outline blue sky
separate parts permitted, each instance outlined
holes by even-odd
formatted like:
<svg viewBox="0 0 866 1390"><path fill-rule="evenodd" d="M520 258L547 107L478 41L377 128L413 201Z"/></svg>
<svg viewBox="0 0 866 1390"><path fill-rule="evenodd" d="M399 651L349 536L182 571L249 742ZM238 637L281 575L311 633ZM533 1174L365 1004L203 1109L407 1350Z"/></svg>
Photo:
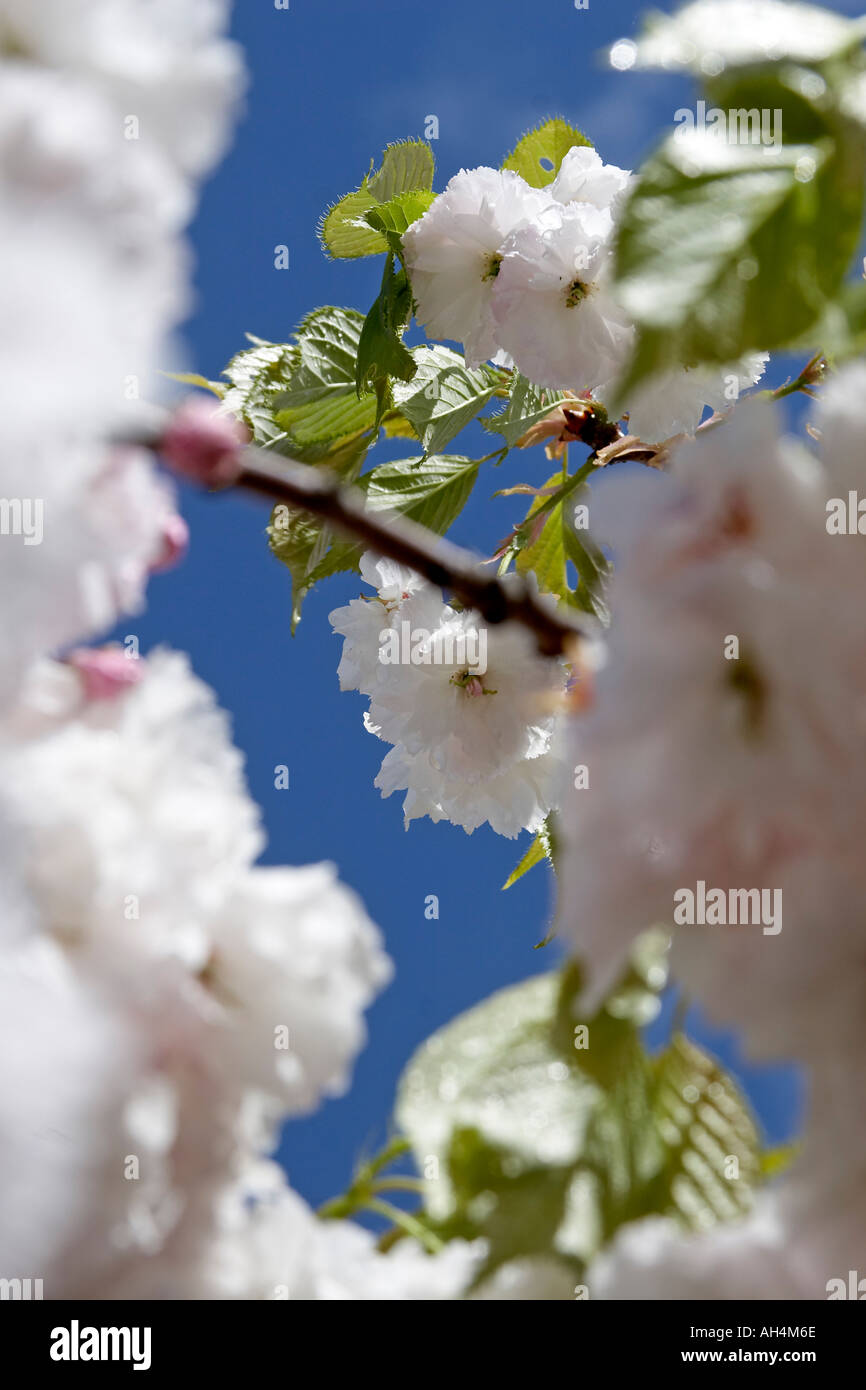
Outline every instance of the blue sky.
<svg viewBox="0 0 866 1390"><path fill-rule="evenodd" d="M280 1154L296 1187L314 1204L345 1188L356 1156L383 1141L399 1073L415 1046L442 1023L501 987L556 964L557 946L532 951L549 921L552 889L546 868L536 870L505 895L499 889L525 846L480 829L471 838L455 827L419 821L404 833L399 796L383 801L372 784L385 747L361 729L362 698L338 691L336 673L340 644L327 623L327 612L359 593L358 577L337 576L308 598L297 637L289 636L289 578L267 551L267 506L239 496L203 497L185 490L182 504L192 532L191 552L180 570L152 582L147 613L122 628L139 634L143 650L163 642L185 650L233 717L236 741L245 752L250 789L262 808L269 837L266 863L333 860L383 929L397 978L368 1016L370 1036L348 1095L287 1126ZM612 39L635 32L639 7L614 0L593 0L581 11L569 0L446 0L408 5L405 0L291 0L289 9L249 0L236 5L235 34L246 50L251 79L245 113L232 151L206 189L194 229L196 303L184 340L188 367L214 378L242 343L245 330L281 342L310 308L331 302L366 310L377 292L381 262L328 263L317 241L316 226L326 206L354 186L388 142L423 133L426 116L438 116L437 189L462 166L499 163L525 130L551 114L562 114L586 131L607 161L636 168L692 91L685 80L607 72L598 55ZM744 1068L732 1040L693 1019L692 1034L715 1049L745 1083L771 1142L781 1142L796 1128L801 1090L792 1068ZM452 536L487 552L519 516L513 500L490 498L495 489L541 475L546 463L540 452L509 458L498 473L484 473ZM274 765L289 765L290 789L274 790ZM490 448L469 431L461 446L477 456ZM426 895L440 897L439 921L424 919ZM274 269L274 247L289 246L290 269ZM379 452L382 459L412 452L398 442ZM773 381L786 375L785 363L774 367ZM857 3L833 6L854 14Z"/></svg>

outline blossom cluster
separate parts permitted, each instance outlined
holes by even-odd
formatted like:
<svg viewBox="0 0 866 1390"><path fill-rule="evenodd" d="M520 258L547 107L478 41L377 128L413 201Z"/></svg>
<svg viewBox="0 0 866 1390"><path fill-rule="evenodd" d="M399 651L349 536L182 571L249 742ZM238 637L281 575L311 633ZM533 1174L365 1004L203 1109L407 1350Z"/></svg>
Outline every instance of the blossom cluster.
<svg viewBox="0 0 866 1390"><path fill-rule="evenodd" d="M610 285L617 219L633 178L628 171L604 163L592 147L576 146L566 154L552 183L538 190L512 170L461 170L403 238L418 316L430 335L462 340L469 366L489 359L513 364L536 385L568 389L574 396L601 399L624 368L636 335L616 301ZM556 746L557 718L554 690L563 691L564 675L536 656L525 634L504 629L492 634L495 670L476 680L455 661L441 662L442 642L478 628L477 618L443 603L438 590L368 554L361 575L376 591L379 601L360 598L331 614L332 625L346 640L339 674L342 689L358 689L371 699L365 728L392 745L375 782L385 796L403 791L405 822L421 816L448 820L470 832L485 822L505 837L539 829L562 795L563 763ZM762 375L768 357L754 354L731 366L674 371L638 389L630 403L630 431L653 441L694 434L705 409L729 406ZM395 664L383 660L381 630L407 626L430 634L427 652Z"/></svg>
<svg viewBox="0 0 866 1390"><path fill-rule="evenodd" d="M367 730L393 746L384 759L376 783L384 796L403 790L405 824L420 816L451 821L469 833L486 822L502 836L514 838L524 829L538 831L556 799L560 764L557 747L558 713L566 680L562 664L539 656L530 635L511 624L488 628L474 610L459 610L443 601L441 591L398 564L368 553L361 560L361 576L376 591L330 613L331 625L345 639L338 675L342 690L358 690L371 700L363 721ZM389 636L407 637L395 650L399 659L391 662Z"/></svg>
<svg viewBox="0 0 866 1390"><path fill-rule="evenodd" d="M462 341L469 366L491 359L511 364L537 386L571 390L602 402L625 368L634 347L635 329L612 290L612 269L617 220L633 176L627 171L607 163L589 146L575 146L565 156L554 180L543 189L532 188L517 172L482 167L458 173L403 239L419 319L431 337ZM631 432L647 442L658 442L681 433L694 433L706 408L723 409L762 376L768 356L754 353L738 362L718 367L686 366L665 372L637 390L627 402Z"/></svg>

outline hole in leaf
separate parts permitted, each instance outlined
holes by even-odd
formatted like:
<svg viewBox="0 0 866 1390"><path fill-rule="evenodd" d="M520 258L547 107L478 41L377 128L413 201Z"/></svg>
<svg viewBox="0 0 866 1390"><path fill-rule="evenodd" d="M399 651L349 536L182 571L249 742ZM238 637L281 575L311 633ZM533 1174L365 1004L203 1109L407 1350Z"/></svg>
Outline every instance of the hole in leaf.
<svg viewBox="0 0 866 1390"><path fill-rule="evenodd" d="M549 157L544 156L539 158L539 164L547 172L553 171L554 167L554 163Z"/></svg>

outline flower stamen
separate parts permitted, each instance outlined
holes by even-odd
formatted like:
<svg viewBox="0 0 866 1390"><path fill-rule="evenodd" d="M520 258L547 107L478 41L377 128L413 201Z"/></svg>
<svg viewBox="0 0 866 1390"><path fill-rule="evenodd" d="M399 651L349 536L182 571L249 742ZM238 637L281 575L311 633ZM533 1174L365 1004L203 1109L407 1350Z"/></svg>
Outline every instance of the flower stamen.
<svg viewBox="0 0 866 1390"><path fill-rule="evenodd" d="M468 668L460 673L454 673L450 678L450 683L463 690L472 698L484 695L495 695L498 691L484 688L483 681L480 676Z"/></svg>
<svg viewBox="0 0 866 1390"><path fill-rule="evenodd" d="M576 307L589 294L589 286L579 279L575 279L568 288L566 296L566 308Z"/></svg>

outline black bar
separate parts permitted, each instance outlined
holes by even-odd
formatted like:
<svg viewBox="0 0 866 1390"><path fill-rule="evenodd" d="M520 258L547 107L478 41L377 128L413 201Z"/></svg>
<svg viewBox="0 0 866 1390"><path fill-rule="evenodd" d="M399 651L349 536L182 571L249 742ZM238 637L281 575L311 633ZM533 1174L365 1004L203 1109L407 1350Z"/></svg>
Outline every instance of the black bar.
<svg viewBox="0 0 866 1390"><path fill-rule="evenodd" d="M292 1303L52 1302L0 1301L0 1324L5 1364L49 1374L50 1379L108 1374L157 1378L183 1371L259 1374L297 1379L296 1359L328 1364L330 1380L338 1345L357 1368L376 1357L376 1337L381 1336L383 1354L396 1326L378 1330L372 1309L351 1315L344 1305L304 1314ZM610 1303L579 1301L556 1315L555 1333L569 1338L558 1346L545 1343L545 1357L568 1358L574 1377L591 1376L595 1384L632 1370L665 1372L677 1366L699 1373L711 1366L724 1371L777 1370L799 1365L822 1375L858 1364L864 1324L856 1310L842 1302ZM334 1325L356 1327L356 1318L366 1319L364 1343L355 1337L333 1339ZM428 1338L432 1330L428 1313L417 1328L402 1323L403 1336ZM497 1344L486 1325L482 1361L495 1364ZM436 1342L448 1327L451 1314L440 1304L435 1315ZM514 1323L504 1324L500 1352L512 1356ZM457 1326L477 1335L476 1313L467 1327L457 1311ZM78 1360L53 1359L54 1353L78 1351ZM548 1314L541 1325L548 1337L552 1330ZM107 1359L83 1359L94 1349ZM118 1336L102 1335L102 1329L118 1329ZM538 1327L530 1310L528 1328ZM447 1360L458 1354L445 1346ZM128 1359L111 1359L115 1350ZM133 1357L142 1364L135 1373Z"/></svg>

